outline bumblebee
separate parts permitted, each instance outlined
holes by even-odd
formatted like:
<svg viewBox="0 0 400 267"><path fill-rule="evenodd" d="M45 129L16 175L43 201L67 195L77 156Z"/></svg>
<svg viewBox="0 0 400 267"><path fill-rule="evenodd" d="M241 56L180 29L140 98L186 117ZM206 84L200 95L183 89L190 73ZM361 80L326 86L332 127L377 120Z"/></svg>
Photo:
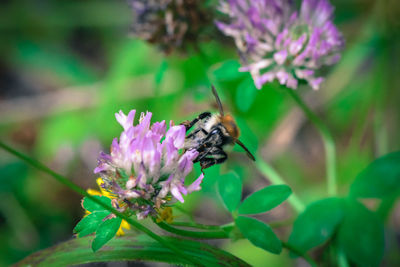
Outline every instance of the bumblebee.
<svg viewBox="0 0 400 267"><path fill-rule="evenodd" d="M196 149L199 153L194 162L200 162L202 170L210 167L216 164L220 164L226 161L228 157L225 151L223 150L224 146L236 144L240 145L246 152L248 157L255 162L255 158L252 154L238 138L240 133L238 126L231 115L225 115L223 109L220 99L214 86L212 86L212 92L215 97L219 111L219 114L213 114L210 112L203 112L191 121L187 121L180 123L186 127L186 131L190 130L194 125L195 127L192 132L187 135L185 139L184 150Z"/></svg>

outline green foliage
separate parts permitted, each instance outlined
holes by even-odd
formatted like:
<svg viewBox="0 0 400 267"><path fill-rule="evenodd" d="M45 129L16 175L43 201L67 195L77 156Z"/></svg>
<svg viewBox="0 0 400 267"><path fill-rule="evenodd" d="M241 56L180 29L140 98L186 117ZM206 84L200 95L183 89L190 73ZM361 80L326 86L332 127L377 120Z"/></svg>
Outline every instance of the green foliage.
<svg viewBox="0 0 400 267"><path fill-rule="evenodd" d="M101 223L98 227L96 231L96 235L92 243L92 248L95 253L98 250L110 240L115 236L121 224L121 218L117 217L115 218L107 219Z"/></svg>
<svg viewBox="0 0 400 267"><path fill-rule="evenodd" d="M63 79L67 79L74 83L85 83L94 82L96 78L92 70L88 68L83 60L73 55L71 52L64 48L55 49L52 45L45 47L41 47L39 43L29 42L19 42L16 57L21 64L22 62L34 70L43 70L50 69Z"/></svg>
<svg viewBox="0 0 400 267"><path fill-rule="evenodd" d="M17 189L18 185L19 184L23 182L26 178L27 174L27 166L23 163L18 161L16 162L11 162L3 165L2 163L0 166L0 193L3 192L13 191L13 190Z"/></svg>
<svg viewBox="0 0 400 267"><path fill-rule="evenodd" d="M94 252L98 250L110 240L115 236L122 222L121 218L115 216L98 204L94 202L88 198L84 198L82 204L85 209L91 213L83 218L74 228L74 232L78 234L79 238L96 232L95 237L92 243L92 248ZM105 204L111 207L111 199L103 196L93 196Z"/></svg>
<svg viewBox="0 0 400 267"><path fill-rule="evenodd" d="M224 62L217 65L219 66L213 71L214 76L220 81L228 81L240 78L244 76L244 73L240 72L239 73L240 63L236 60L228 60Z"/></svg>
<svg viewBox="0 0 400 267"><path fill-rule="evenodd" d="M385 244L383 224L382 223L375 214L356 201L349 199L346 203L346 210L343 222L339 230L338 236L340 245L343 249L346 255L359 266L379 266L383 256Z"/></svg>
<svg viewBox="0 0 400 267"><path fill-rule="evenodd" d="M230 212L232 212L236 210L240 202L242 189L242 182L238 175L233 172L229 173L221 176L218 180L218 191L226 209Z"/></svg>
<svg viewBox="0 0 400 267"><path fill-rule="evenodd" d="M217 197L215 193L215 186L219 179L220 179L221 175L220 173L221 165L213 165L213 166L204 170L205 176L208 179L204 179L201 186L202 186L202 192L207 194L211 194L216 197ZM198 177L201 173L201 167L195 164L194 168L196 172L196 173L195 177Z"/></svg>
<svg viewBox="0 0 400 267"><path fill-rule="evenodd" d="M280 204L288 198L292 191L289 186L285 185L272 185L264 188L252 194L245 199L240 206L238 210L239 214L254 214L266 212L274 208Z"/></svg>
<svg viewBox="0 0 400 267"><path fill-rule="evenodd" d="M289 238L289 243L304 253L310 249L322 244L332 237L342 220L344 215L343 206L343 200L338 198L329 198L325 199L319 200L308 205L304 212L298 217L294 223L292 232Z"/></svg>
<svg viewBox="0 0 400 267"><path fill-rule="evenodd" d="M253 78L249 75L238 85L236 92L236 105L240 111L245 112L249 110L251 106L254 102L256 98L258 90L257 89L254 84Z"/></svg>
<svg viewBox="0 0 400 267"><path fill-rule="evenodd" d="M104 218L110 214L110 212L106 211L95 211L86 216L80 221L78 223L75 227L73 231L80 237L83 237L90 234L94 233L99 226L103 221Z"/></svg>
<svg viewBox="0 0 400 267"><path fill-rule="evenodd" d="M253 246L248 239L241 239L234 242L230 242L225 244L223 248L228 251L229 251L236 256L246 261L252 266L256 267L275 266L293 266L293 260L289 257L283 252L280 254L273 254L261 248Z"/></svg>
<svg viewBox="0 0 400 267"><path fill-rule="evenodd" d="M157 71L155 75L155 81L156 85L160 85L163 79L168 68L168 64L166 60L163 60L160 65L158 70Z"/></svg>
<svg viewBox="0 0 400 267"><path fill-rule="evenodd" d="M187 260L177 256L167 248L157 242L142 235L135 236L127 235L110 241L107 245L109 249L105 250L100 250L94 253L90 247L91 237L86 237L77 239L73 239L33 254L17 264L20 266L30 265L41 266L67 266L101 262L112 262L124 260L129 261L155 261L168 263L174 265L189 265ZM221 250L216 247L195 241L179 239L172 237L163 237L170 243L179 248L182 252L190 255L203 263L207 266L249 266L247 263L227 252Z"/></svg>
<svg viewBox="0 0 400 267"><path fill-rule="evenodd" d="M218 191L226 209L232 213L235 218L235 223L242 235L256 246L275 254L279 254L282 250L282 246L281 242L268 225L256 219L242 216L237 217L236 210L240 202L242 183L240 178L234 173L232 172L220 177L218 181ZM253 214L265 212L275 207L284 201L291 193L291 189L285 185L277 185L273 186L269 186L254 193L245 199L240 205L238 211L239 214ZM236 239L238 236L234 228L230 235L232 239Z"/></svg>
<svg viewBox="0 0 400 267"><path fill-rule="evenodd" d="M219 195L223 202L226 209L232 213L235 218L235 223L242 235L256 246L275 254L279 254L282 250L282 246L281 242L268 225L256 219L242 216L237 216L236 210L240 202L241 191L242 189L242 180L234 173L232 172L220 177L218 181L218 189ZM245 199L240 205L238 211L239 214L255 214L265 212L277 206L285 200L286 200L291 193L291 189L286 185L272 185L264 188L254 193ZM230 238L236 239L237 235L234 228Z"/></svg>
<svg viewBox="0 0 400 267"><path fill-rule="evenodd" d="M83 208L88 211L92 212L99 211L104 211L104 208L97 203L88 198L84 198L82 204ZM107 197L103 196L94 196L92 197L96 198L105 204L111 207L111 199Z"/></svg>
<svg viewBox="0 0 400 267"><path fill-rule="evenodd" d="M85 138L88 134L89 129L87 121L89 117L85 114L72 113L64 115L56 116L45 121L41 129L40 135L38 139L38 151L45 156L53 156L62 145L68 147L69 145L75 148L81 146Z"/></svg>
<svg viewBox="0 0 400 267"><path fill-rule="evenodd" d="M237 212L244 215L263 213L273 209L287 199L292 192L289 186L285 185L270 185L252 194L242 201ZM236 211L240 202L242 189L242 182L236 173L231 172L222 176L218 179L218 193L226 209L231 213Z"/></svg>
<svg viewBox="0 0 400 267"><path fill-rule="evenodd" d="M351 187L350 192L351 196L355 197L372 198L380 198L389 197L394 194L400 194L400 151L392 153L386 155L373 161L366 169L359 174L354 182Z"/></svg>
<svg viewBox="0 0 400 267"><path fill-rule="evenodd" d="M241 134L239 138L253 154L255 154L258 148L258 141L257 137L249 126L248 122L244 118L237 116L236 115L235 119L238 126L241 131ZM244 150L238 145L234 145L234 151L242 152L243 154Z"/></svg>
<svg viewBox="0 0 400 267"><path fill-rule="evenodd" d="M239 216L235 221L236 225L244 236L254 245L272 253L277 254L281 253L282 249L282 245L280 241L270 227L264 223L256 219L247 217Z"/></svg>

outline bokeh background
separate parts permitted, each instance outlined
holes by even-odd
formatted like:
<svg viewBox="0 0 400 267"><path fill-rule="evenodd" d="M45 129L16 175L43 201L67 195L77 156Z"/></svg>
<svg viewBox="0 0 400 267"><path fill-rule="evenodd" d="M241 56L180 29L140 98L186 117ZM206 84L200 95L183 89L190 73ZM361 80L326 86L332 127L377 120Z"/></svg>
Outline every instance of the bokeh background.
<svg viewBox="0 0 400 267"><path fill-rule="evenodd" d="M99 151L107 151L113 137L118 136L121 130L113 115L120 109L127 113L130 109L153 112L153 120L172 120L178 123L206 110L215 110L214 100L210 92L210 82L216 85L226 108L235 116L241 129L243 142L275 167L304 202L309 203L326 195L323 146L319 135L284 91L275 84L267 85L260 91L249 91L236 72L238 57L229 39L215 38L198 43L198 50L189 48L185 53L173 53L166 56L155 47L130 36L131 12L125 1L87 0L6 0L0 5L0 139L39 160L58 172L65 175L84 188L96 188L93 171ZM336 6L335 21L346 38L346 48L339 64L327 71L327 81L318 92L302 87L299 92L330 128L337 144L339 195L345 195L356 175L376 157L400 149L399 129L400 125L400 41L400 4L395 0L340 0L331 2ZM0 151L0 266L12 264L33 252L72 238L72 230L83 214L79 196L46 175L26 165L3 151ZM233 169L239 173L245 183L243 196L269 184L239 149L235 148L226 164L208 169L202 191L190 195L181 207L193 213L198 222L222 225L230 220L216 195L215 182L220 174ZM256 248L246 241L220 242L220 246L256 266L297 266L303 264L301 260L291 259L287 253L277 256ZM399 245L400 235L400 204L392 200L381 214L386 223L386 248L383 266L394 266L400 263ZM276 230L280 237L287 238L293 213L287 203L260 218L268 222L285 221ZM367 201L368 206L373 209L380 203ZM178 218L186 218L177 212Z"/></svg>

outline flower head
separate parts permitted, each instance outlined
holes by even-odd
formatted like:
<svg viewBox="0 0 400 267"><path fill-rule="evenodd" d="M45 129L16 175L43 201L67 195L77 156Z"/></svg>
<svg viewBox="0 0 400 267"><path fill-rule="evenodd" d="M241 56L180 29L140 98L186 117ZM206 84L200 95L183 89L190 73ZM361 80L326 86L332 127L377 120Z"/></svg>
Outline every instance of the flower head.
<svg viewBox="0 0 400 267"><path fill-rule="evenodd" d="M104 182L101 187L116 198L124 209L129 209L135 213L139 219L149 216L156 216L158 210L166 205L174 198L183 203L183 196L194 191L200 190L200 184L203 178L203 174L187 188L184 184L185 178L193 169L193 161L198 155L198 151L190 150L182 153L186 132L185 127L180 125L174 126L171 121L168 131L165 121L150 123L152 113L141 114L138 125L132 125L136 111L132 110L127 116L121 111L116 114L116 119L124 129L119 139L115 138L112 143L110 154L101 153L94 172L100 174Z"/></svg>
<svg viewBox="0 0 400 267"><path fill-rule="evenodd" d="M340 52L344 45L344 41L341 34L332 22L334 9L328 0L303 0L299 12L295 8L292 0L221 0L220 11L229 15L229 23L216 22L217 27L226 35L233 37L244 64L239 70L250 72L258 89L263 85L276 79L282 84L290 88L296 89L298 85L298 80L305 80L313 89L317 89L324 79L316 74L323 65L332 65L340 59Z"/></svg>
<svg viewBox="0 0 400 267"><path fill-rule="evenodd" d="M183 48L187 42L195 42L203 29L210 21L208 14L201 6L202 1L196 0L128 0L133 12L134 20L132 27L132 31L134 35L151 43L158 44L163 51L168 53L177 48Z"/></svg>

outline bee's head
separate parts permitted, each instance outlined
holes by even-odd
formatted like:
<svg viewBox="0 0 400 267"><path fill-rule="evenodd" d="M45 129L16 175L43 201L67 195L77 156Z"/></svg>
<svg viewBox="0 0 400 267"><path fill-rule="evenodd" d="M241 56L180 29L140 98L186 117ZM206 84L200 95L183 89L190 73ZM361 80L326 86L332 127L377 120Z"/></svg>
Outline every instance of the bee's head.
<svg viewBox="0 0 400 267"><path fill-rule="evenodd" d="M231 137L235 139L235 140L239 138L240 133L239 129L234 119L231 115L223 115L225 116L220 116L221 123L225 128Z"/></svg>

